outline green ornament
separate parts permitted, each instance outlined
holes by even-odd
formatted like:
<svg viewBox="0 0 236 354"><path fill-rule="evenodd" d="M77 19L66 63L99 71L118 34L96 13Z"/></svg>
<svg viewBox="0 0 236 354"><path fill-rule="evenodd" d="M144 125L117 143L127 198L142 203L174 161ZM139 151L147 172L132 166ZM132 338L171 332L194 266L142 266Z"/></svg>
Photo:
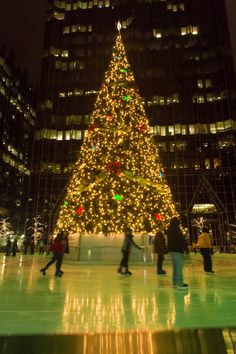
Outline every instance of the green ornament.
<svg viewBox="0 0 236 354"><path fill-rule="evenodd" d="M127 95L123 97L123 100L128 101L130 100L130 96L128 95Z"/></svg>
<svg viewBox="0 0 236 354"><path fill-rule="evenodd" d="M122 200L122 196L118 194L117 193L114 197L114 199L118 201Z"/></svg>
<svg viewBox="0 0 236 354"><path fill-rule="evenodd" d="M66 207L68 206L68 202L66 201L65 200L63 206Z"/></svg>
<svg viewBox="0 0 236 354"><path fill-rule="evenodd" d="M122 72L125 73L128 71L125 69L121 69Z"/></svg>

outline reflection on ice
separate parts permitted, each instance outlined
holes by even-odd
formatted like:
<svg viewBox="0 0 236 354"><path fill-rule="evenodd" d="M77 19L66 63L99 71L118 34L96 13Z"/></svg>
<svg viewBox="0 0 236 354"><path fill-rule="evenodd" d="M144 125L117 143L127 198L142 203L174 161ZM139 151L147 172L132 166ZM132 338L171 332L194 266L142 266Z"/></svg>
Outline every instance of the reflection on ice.
<svg viewBox="0 0 236 354"><path fill-rule="evenodd" d="M189 291L178 291L171 286L171 265L166 262L167 276L157 276L155 272L155 265L145 266L141 264L132 267L133 275L129 277L119 276L114 265L98 265L71 263L63 263L63 269L65 273L62 278L54 278L55 270L53 266L48 269L46 277L40 274L39 270L46 261L44 256L21 256L0 258L0 282L1 290L0 313L1 318L0 327L0 333L62 333L73 334L85 332L124 331L129 330L154 331L158 329L226 327L234 326L236 322L236 298L234 292L236 281L233 271L236 260L226 255L223 264L220 258L218 263L215 255L215 263L216 275L208 278L202 271L202 263L200 257L186 263L185 277L189 285Z"/></svg>

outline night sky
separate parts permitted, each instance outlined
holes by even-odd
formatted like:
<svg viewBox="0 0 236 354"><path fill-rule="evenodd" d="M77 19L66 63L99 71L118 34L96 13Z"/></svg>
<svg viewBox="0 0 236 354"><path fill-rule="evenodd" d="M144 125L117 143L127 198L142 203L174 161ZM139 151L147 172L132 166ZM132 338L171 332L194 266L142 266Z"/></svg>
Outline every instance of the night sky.
<svg viewBox="0 0 236 354"><path fill-rule="evenodd" d="M44 21L46 9L46 4L47 0L12 0L8 1L0 0L0 45L5 43L9 49L14 49L16 56L16 64L23 68L27 68L31 79L34 85L38 84L40 73L41 59L43 40ZM226 0L227 6L228 7L229 21L235 61L235 69L236 67L236 0Z"/></svg>

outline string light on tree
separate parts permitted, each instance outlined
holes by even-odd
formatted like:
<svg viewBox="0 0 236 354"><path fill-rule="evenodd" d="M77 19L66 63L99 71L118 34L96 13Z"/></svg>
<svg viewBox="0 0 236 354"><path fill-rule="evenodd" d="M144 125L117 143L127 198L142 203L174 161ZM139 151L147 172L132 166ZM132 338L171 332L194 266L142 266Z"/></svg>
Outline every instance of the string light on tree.
<svg viewBox="0 0 236 354"><path fill-rule="evenodd" d="M138 89L136 88L134 76L128 62L121 36L119 33L114 45L110 64L107 71L90 118L90 125L86 136L83 142L83 146L69 182L64 202L60 210L55 231L63 230L73 233L85 232L110 234L123 231L126 226L131 226L134 231L141 232L145 231L150 232L161 228L166 229L172 217L178 215L175 206L170 189L165 178L157 147L152 137L149 133L149 124Z"/></svg>

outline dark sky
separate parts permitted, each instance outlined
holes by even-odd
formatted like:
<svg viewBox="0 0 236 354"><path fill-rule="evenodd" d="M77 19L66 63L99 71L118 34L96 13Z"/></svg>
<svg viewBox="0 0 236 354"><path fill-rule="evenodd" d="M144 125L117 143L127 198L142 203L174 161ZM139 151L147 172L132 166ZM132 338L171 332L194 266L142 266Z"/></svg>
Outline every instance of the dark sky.
<svg viewBox="0 0 236 354"><path fill-rule="evenodd" d="M17 65L23 68L25 67L28 69L31 80L34 84L37 84L39 80L41 59L43 39L44 20L47 0L0 0L0 44L5 42L8 48L15 50ZM226 0L228 11L232 42L236 69L236 0Z"/></svg>
<svg viewBox="0 0 236 354"><path fill-rule="evenodd" d="M46 0L0 0L0 44L6 43L8 50L14 49L16 57L16 65L26 69L27 67L31 81L36 85L39 80L43 41L43 35L45 19L46 5Z"/></svg>

